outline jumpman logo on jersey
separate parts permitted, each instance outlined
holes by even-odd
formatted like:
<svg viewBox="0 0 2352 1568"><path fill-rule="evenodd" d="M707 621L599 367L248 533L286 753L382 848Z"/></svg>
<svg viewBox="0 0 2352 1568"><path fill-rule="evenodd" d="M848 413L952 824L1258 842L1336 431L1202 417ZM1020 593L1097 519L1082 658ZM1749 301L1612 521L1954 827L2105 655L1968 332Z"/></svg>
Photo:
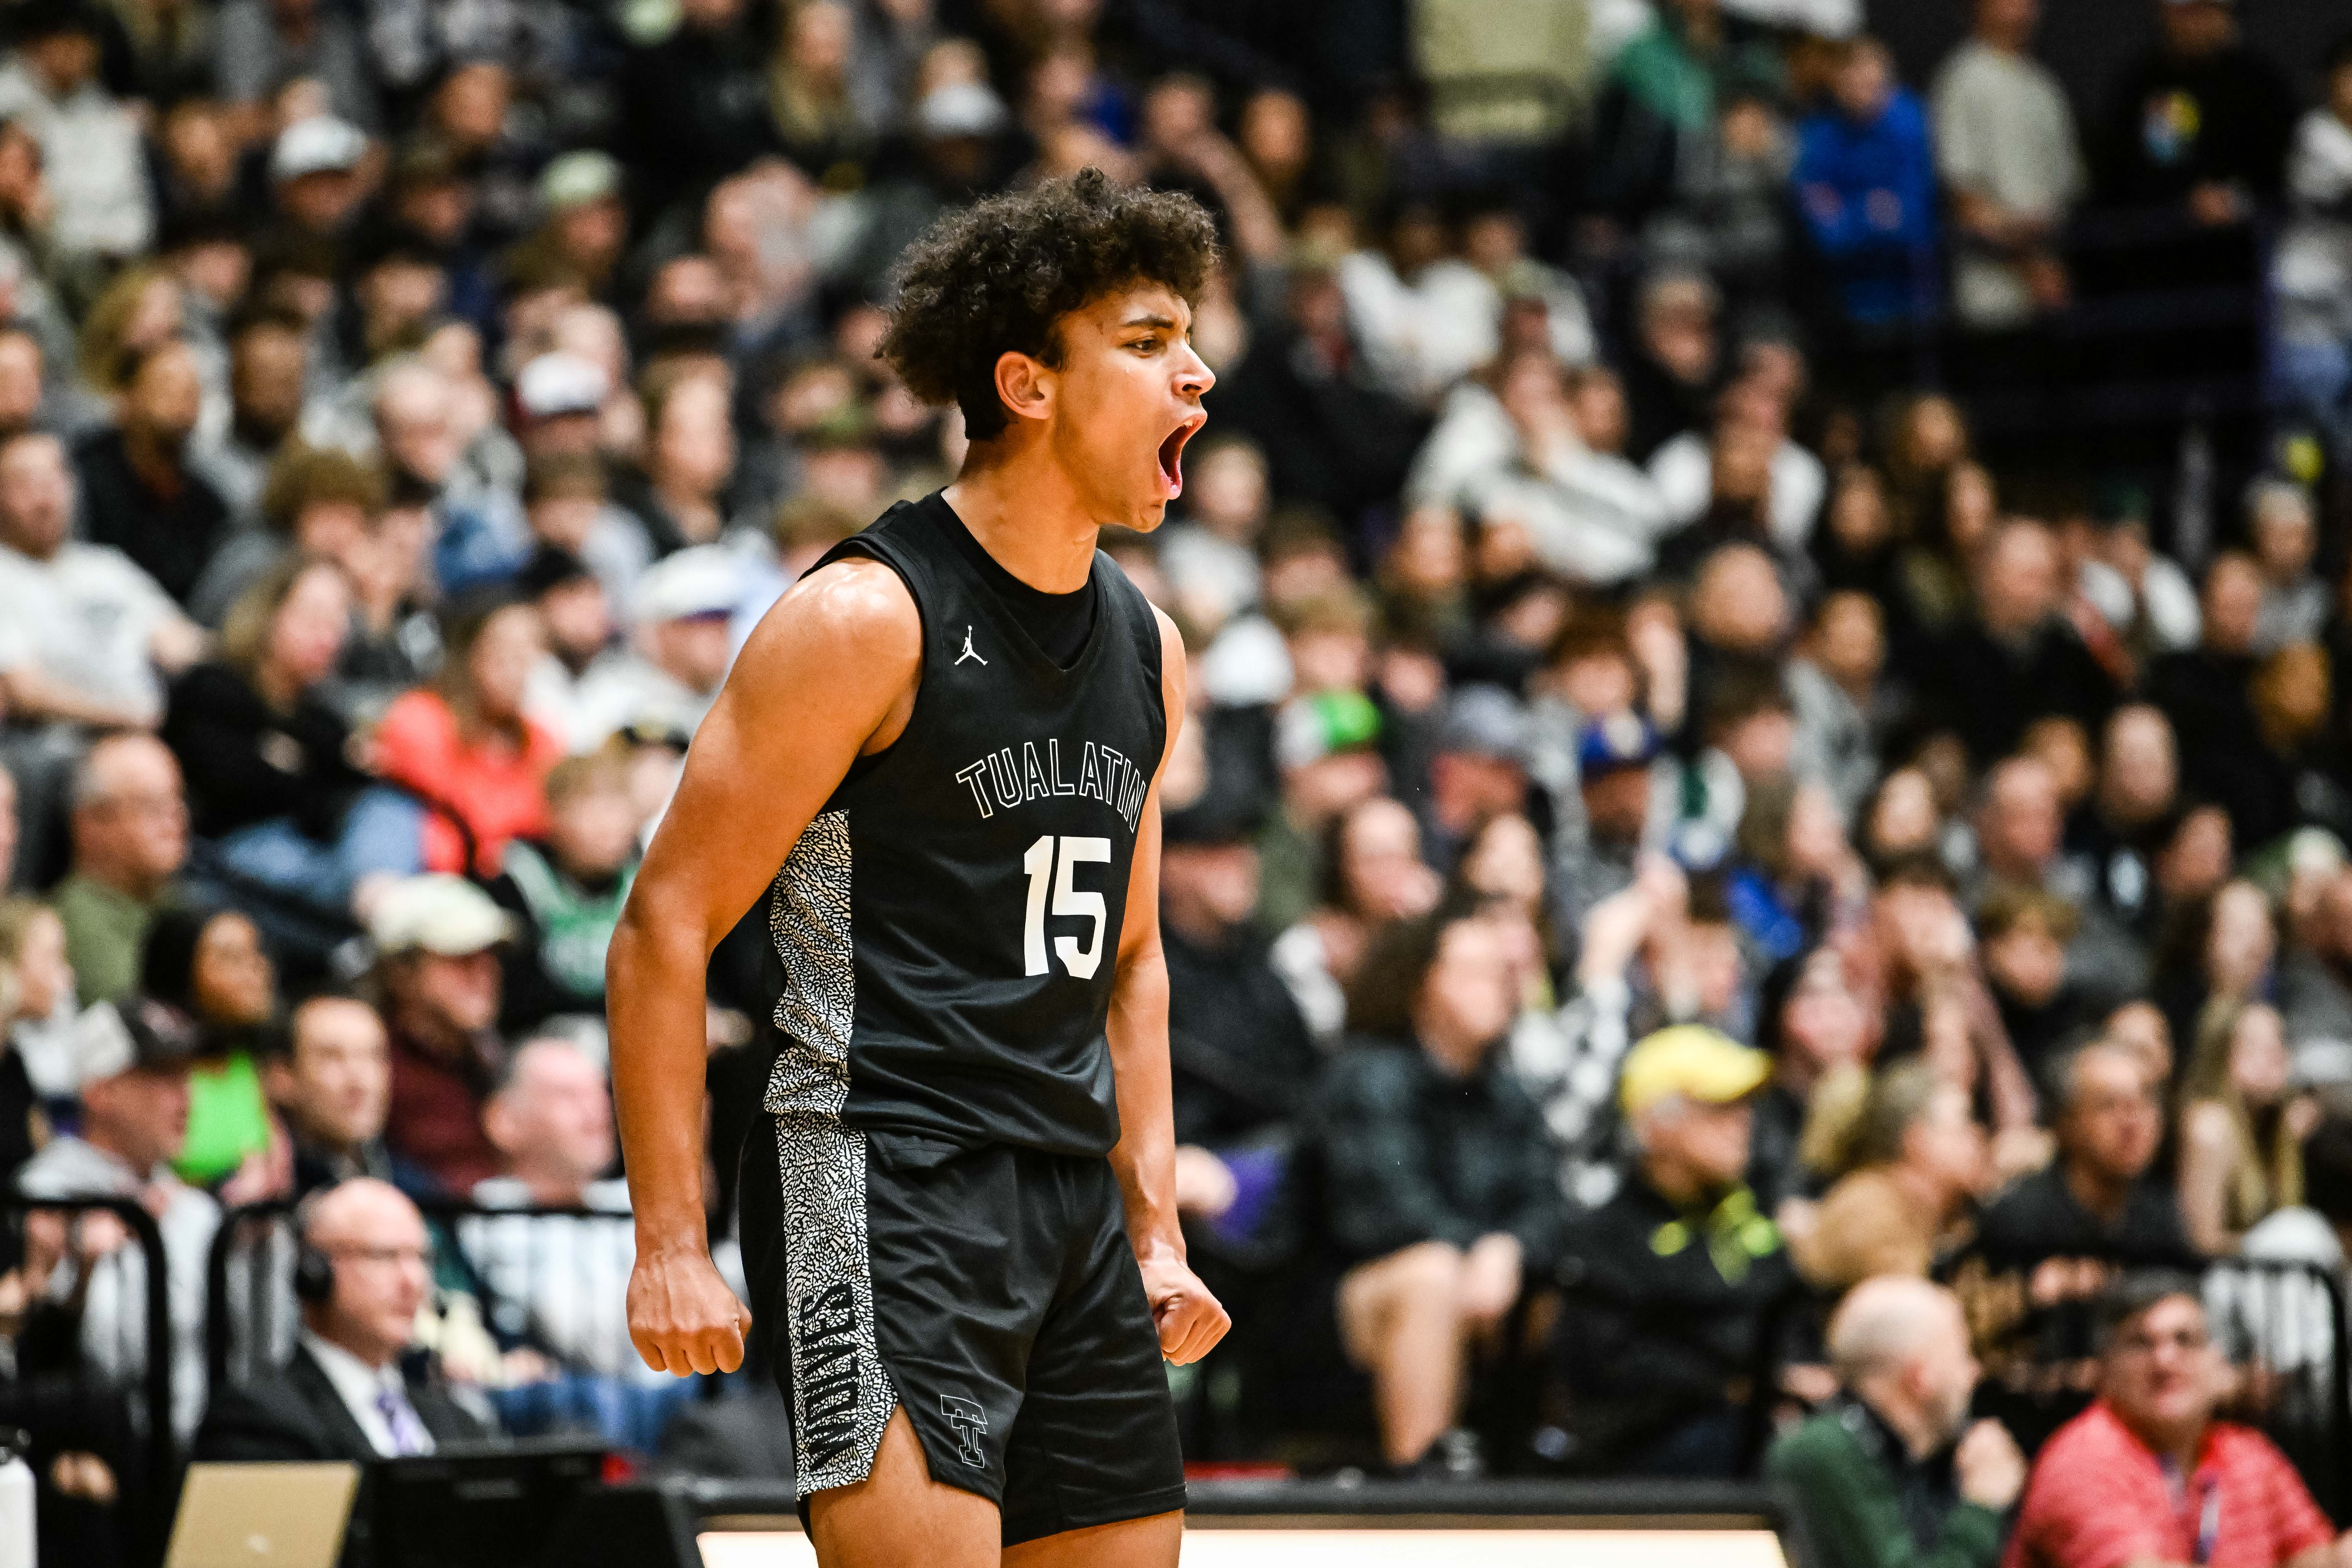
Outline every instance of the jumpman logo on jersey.
<svg viewBox="0 0 2352 1568"><path fill-rule="evenodd" d="M972 628L968 625L966 637L961 654L951 667L958 666L968 659L979 662L985 666L990 662L984 657L978 654L972 644Z"/></svg>

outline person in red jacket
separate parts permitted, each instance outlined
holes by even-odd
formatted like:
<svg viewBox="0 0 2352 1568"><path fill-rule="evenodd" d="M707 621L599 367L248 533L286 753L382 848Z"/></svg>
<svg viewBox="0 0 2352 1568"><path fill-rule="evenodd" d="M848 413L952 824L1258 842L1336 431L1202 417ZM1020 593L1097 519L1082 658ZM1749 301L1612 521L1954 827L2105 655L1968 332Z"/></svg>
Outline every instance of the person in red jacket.
<svg viewBox="0 0 2352 1568"><path fill-rule="evenodd" d="M436 684L407 692L387 709L375 737L375 760L380 775L417 794L436 810L425 826L424 863L428 871L463 871L470 844L473 869L482 876L496 875L508 840L542 836L548 827L547 775L564 754L561 740L523 713L525 689L543 649L543 631L536 607L498 588L462 595L444 618L444 658Z"/></svg>

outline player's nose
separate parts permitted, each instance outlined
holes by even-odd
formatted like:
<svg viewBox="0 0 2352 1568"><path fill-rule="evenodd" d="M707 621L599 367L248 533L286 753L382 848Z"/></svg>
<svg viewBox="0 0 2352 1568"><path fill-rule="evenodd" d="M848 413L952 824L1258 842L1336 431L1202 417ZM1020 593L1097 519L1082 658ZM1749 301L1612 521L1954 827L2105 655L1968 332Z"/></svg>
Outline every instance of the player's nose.
<svg viewBox="0 0 2352 1568"><path fill-rule="evenodd" d="M1204 395L1215 384L1216 377L1189 342L1181 345L1181 354L1175 366L1176 388L1180 395L1187 399L1196 399Z"/></svg>

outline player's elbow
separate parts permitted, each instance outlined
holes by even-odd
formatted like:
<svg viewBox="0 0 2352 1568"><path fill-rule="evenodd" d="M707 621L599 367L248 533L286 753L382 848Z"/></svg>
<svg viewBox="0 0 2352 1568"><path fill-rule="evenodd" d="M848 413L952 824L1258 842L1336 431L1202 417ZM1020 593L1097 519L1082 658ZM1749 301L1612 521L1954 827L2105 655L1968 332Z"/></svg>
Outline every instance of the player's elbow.
<svg viewBox="0 0 2352 1568"><path fill-rule="evenodd" d="M708 960L708 945L700 945L703 922L690 910L667 908L677 900L664 898L660 887L641 880L632 890L613 931L606 956L607 994L617 998L630 994L666 969L681 964L695 968Z"/></svg>

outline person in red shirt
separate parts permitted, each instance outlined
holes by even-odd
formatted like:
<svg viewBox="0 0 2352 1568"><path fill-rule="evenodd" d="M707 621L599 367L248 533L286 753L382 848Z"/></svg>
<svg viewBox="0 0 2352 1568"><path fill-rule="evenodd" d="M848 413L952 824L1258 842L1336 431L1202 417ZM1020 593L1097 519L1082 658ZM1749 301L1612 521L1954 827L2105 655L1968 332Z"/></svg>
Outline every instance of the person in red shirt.
<svg viewBox="0 0 2352 1568"><path fill-rule="evenodd" d="M2184 1273L2153 1271L2126 1277L2101 1303L2102 1356L2098 1399L2049 1439L2035 1466L2002 1568L2142 1568L2189 1563L2202 1568L2332 1568L2352 1550L2352 1538L2340 1542L2291 1464L2267 1438L2251 1428L2213 1419L2227 1378L2226 1364L2211 1342L2197 1283Z"/></svg>
<svg viewBox="0 0 2352 1568"><path fill-rule="evenodd" d="M383 777L413 791L437 810L425 824L424 863L429 871L463 871L470 837L477 874L495 876L509 840L543 836L550 817L544 780L565 752L560 739L521 711L525 685L543 649L543 630L535 606L494 589L463 595L446 618L442 668L434 685L407 692L388 708L374 736L376 768Z"/></svg>
<svg viewBox="0 0 2352 1568"><path fill-rule="evenodd" d="M380 954L374 979L389 1038L390 1086L383 1139L390 1155L410 1167L415 1184L461 1195L500 1171L500 1155L487 1135L481 1114L486 1101L507 1068L508 1053L495 1028L501 1000L500 950L515 934L511 918L478 888L457 876L439 874L404 879L383 892L372 916L370 935Z"/></svg>

